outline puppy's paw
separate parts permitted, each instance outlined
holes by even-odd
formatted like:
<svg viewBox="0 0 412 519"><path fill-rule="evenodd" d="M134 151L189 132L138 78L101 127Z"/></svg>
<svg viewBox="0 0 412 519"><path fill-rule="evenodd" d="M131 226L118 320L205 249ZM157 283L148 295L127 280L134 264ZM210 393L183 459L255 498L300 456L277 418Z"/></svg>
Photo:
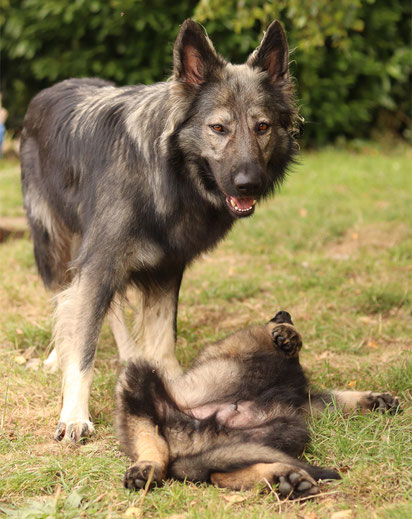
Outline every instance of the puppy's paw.
<svg viewBox="0 0 412 519"><path fill-rule="evenodd" d="M387 412L392 415L403 412L398 398L388 393L369 392L364 398L360 406L373 411L377 411L382 413Z"/></svg>
<svg viewBox="0 0 412 519"><path fill-rule="evenodd" d="M124 487L131 490L139 490L144 489L148 481L150 480L149 487L150 489L157 485L160 485L163 479L161 470L158 464L149 462L139 462L126 470L123 480Z"/></svg>
<svg viewBox="0 0 412 519"><path fill-rule="evenodd" d="M297 356L302 347L302 339L300 335L294 327L294 326L287 324L279 324L273 328L272 333L272 339L277 349L281 351L288 357L293 357Z"/></svg>
<svg viewBox="0 0 412 519"><path fill-rule="evenodd" d="M54 439L57 441L65 440L74 443L81 443L83 442L94 433L94 427L91 421L76 421L74 422L59 422L55 431L54 435Z"/></svg>
<svg viewBox="0 0 412 519"><path fill-rule="evenodd" d="M294 467L289 467L283 475L277 475L273 481L278 483L277 491L283 496L292 498L305 497L318 494L319 492L319 488L316 482L305 470Z"/></svg>

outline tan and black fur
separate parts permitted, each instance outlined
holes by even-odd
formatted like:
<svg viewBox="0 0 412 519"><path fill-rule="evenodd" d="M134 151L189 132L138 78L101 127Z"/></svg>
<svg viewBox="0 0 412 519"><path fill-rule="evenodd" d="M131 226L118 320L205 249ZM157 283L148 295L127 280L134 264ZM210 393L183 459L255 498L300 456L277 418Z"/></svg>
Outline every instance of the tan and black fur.
<svg viewBox="0 0 412 519"><path fill-rule="evenodd" d="M159 484L167 476L194 481L209 481L219 486L246 490L258 482L279 483L278 490L283 495L309 495L318 493L317 480L322 479L340 479L339 475L333 470L313 466L296 459L310 439L304 415L311 411L322 412L326 405L334 403L346 411L357 408L363 411L377 409L393 413L400 408L398 399L383 393L341 391L312 394L298 357L302 342L287 312L279 312L267 325L241 330L223 340L204 348L186 373L173 382L165 380L157 372L155 366L145 361L130 363L120 377L117 386L117 425L121 448L132 459L132 466L125 472L124 483L128 489L144 487L152 471L154 482Z"/></svg>
<svg viewBox="0 0 412 519"><path fill-rule="evenodd" d="M21 141L22 182L24 202L31 228L37 267L46 286L58 292L53 336L55 349L46 363L51 367L60 367L63 379L63 403L55 438L77 441L94 432L88 405L98 338L103 320L107 314L122 360L143 356L172 377L180 375L181 370L175 356L176 315L180 284L186 266L203 252L213 247L225 236L237 219L251 215L259 201L270 195L283 180L296 152L294 133L296 114L292 83L288 68L288 47L285 34L279 22L272 22L260 45L244 64L233 65L218 55L201 27L191 20L185 20L175 41L173 75L169 81L154 84L117 87L98 78L69 79L40 92L29 105L24 122ZM122 312L127 290L134 290L138 301L133 335L128 331Z"/></svg>

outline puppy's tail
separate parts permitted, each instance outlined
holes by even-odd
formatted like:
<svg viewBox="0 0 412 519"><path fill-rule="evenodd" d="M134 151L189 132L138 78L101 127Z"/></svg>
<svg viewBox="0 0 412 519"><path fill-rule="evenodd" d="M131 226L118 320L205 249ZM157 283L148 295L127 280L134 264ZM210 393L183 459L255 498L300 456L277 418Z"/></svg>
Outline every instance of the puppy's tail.
<svg viewBox="0 0 412 519"><path fill-rule="evenodd" d="M338 480L342 478L339 473L332 469L325 468L303 463L302 466L316 481L321 480L335 479Z"/></svg>
<svg viewBox="0 0 412 519"><path fill-rule="evenodd" d="M164 419L162 415L167 411L169 407L173 410L177 409L177 405L169 393L162 375L156 368L154 364L146 360L135 360L128 363L120 375L116 387L116 395L118 407L122 407L130 414L134 414L140 416L147 416L162 422Z"/></svg>

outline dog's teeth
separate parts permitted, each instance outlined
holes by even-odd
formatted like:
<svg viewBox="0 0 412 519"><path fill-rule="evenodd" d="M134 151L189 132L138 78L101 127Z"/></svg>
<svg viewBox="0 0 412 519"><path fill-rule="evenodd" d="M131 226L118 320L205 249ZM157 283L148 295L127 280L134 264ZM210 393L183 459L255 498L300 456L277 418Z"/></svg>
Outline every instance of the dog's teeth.
<svg viewBox="0 0 412 519"><path fill-rule="evenodd" d="M229 201L231 206L235 209L235 211L239 213L243 213L250 212L255 204L256 204L256 200L254 200L248 208L240 208L237 204L234 198L228 197L228 201Z"/></svg>

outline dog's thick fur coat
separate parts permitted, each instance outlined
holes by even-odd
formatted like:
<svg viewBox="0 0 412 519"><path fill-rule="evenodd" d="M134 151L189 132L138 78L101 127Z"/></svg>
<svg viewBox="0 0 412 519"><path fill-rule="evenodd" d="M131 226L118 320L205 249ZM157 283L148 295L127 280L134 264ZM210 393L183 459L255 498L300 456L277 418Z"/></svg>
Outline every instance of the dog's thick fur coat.
<svg viewBox="0 0 412 519"><path fill-rule="evenodd" d="M295 116L293 90L288 71L288 49L285 34L278 22L272 23L257 50L241 65L228 64L215 51L209 39L195 22L188 20L182 26L174 46L174 75L169 82L118 88L100 79L70 79L41 92L31 102L24 121L21 144L22 181L25 206L32 231L36 263L45 285L58 290L54 332L55 350L49 358L49 365L58 360L63 376L63 406L55 437L77 441L93 431L88 405L96 347L103 319L107 313L122 359L143 356L173 377L181 372L174 353L178 292L186 265L225 236L236 219L253 213L256 202L271 193L282 180L295 151L293 132ZM140 308L136 315L135 334L133 340L125 326L122 310L126 288L131 285L137 287L141 295Z"/></svg>
<svg viewBox="0 0 412 519"><path fill-rule="evenodd" d="M394 413L399 409L399 400L386 393L339 391L311 393L298 357L302 342L287 312L279 312L267 325L241 330L219 342L205 347L187 372L172 382L163 378L150 363L142 361L129 364L119 378L116 390L117 402L117 427L122 449L132 459L132 466L125 472L124 483L127 488L135 489L144 488L152 472L152 481L159 484L167 476L194 481L209 481L220 486L236 489L248 489L258 482L279 483L278 489L281 494L299 496L312 495L318 492L317 479L336 479L340 477L335 471L311 465L295 459L303 450L310 437L304 416L311 411L322 412L327 404L335 404L346 411L358 408L362 411L377 409Z"/></svg>

